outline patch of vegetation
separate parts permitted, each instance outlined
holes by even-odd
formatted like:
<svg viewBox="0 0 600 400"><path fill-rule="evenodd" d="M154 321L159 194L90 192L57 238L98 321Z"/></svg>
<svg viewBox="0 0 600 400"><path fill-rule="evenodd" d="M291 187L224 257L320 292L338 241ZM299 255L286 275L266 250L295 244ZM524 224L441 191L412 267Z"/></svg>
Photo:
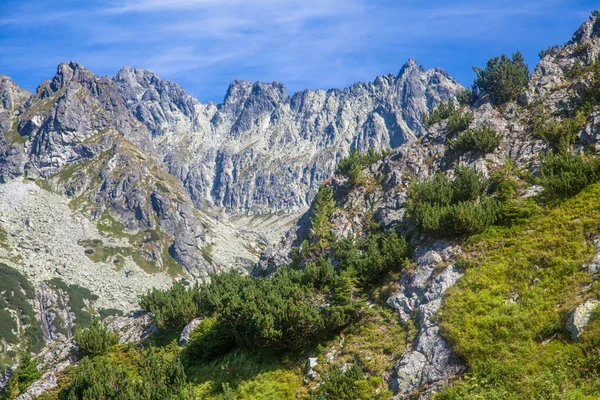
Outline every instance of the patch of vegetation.
<svg viewBox="0 0 600 400"><path fill-rule="evenodd" d="M109 308L105 309L100 309L99 312L101 319L105 319L112 316L121 316L123 315L123 311L113 308Z"/></svg>
<svg viewBox="0 0 600 400"><path fill-rule="evenodd" d="M63 304L64 307L68 306L70 310L75 316L75 322L80 328L84 328L90 325L92 318L95 313L94 309L89 305L99 298L88 289L75 284L69 285L59 278L54 278L47 283L52 288L60 291L66 295L68 304Z"/></svg>
<svg viewBox="0 0 600 400"><path fill-rule="evenodd" d="M467 111L463 113L456 105L454 99L450 99L446 102L441 102L438 106L429 113L423 114L423 125L427 128L444 120L448 120L448 134L455 134L463 131L467 129L473 118L473 114Z"/></svg>
<svg viewBox="0 0 600 400"><path fill-rule="evenodd" d="M542 59L547 55L553 53L558 52L556 51L560 50L560 46L558 45L554 45L544 49L540 50L540 51L538 54L539 58Z"/></svg>
<svg viewBox="0 0 600 400"><path fill-rule="evenodd" d="M34 351L39 351L44 343L43 335L35 317L35 313L29 301L35 297L35 290L26 277L16 270L0 262L0 339L5 339L8 343L16 344L22 339L28 339L31 343ZM19 318L19 325L15 319L14 318ZM23 329L19 330L19 326L28 329Z"/></svg>
<svg viewBox="0 0 600 400"><path fill-rule="evenodd" d="M487 95L493 105L499 105L516 100L527 84L529 76L529 68L525 62L522 53L518 52L512 55L512 59L504 54L498 57L494 57L488 61L485 69L472 67L476 74L476 78L474 83L478 92L482 95Z"/></svg>
<svg viewBox="0 0 600 400"><path fill-rule="evenodd" d="M292 400L307 398L307 390L303 383L302 376L302 369L305 358L276 354L269 354L243 349L235 349L222 357L212 361L198 362L188 358L184 352L183 357L187 375L194 384L196 389L196 395L201 399L229 399L233 398L248 400Z"/></svg>
<svg viewBox="0 0 600 400"><path fill-rule="evenodd" d="M118 237L127 237L129 236L126 232L124 225L111 216L107 210L104 210L97 224L97 227L100 232L111 236Z"/></svg>
<svg viewBox="0 0 600 400"><path fill-rule="evenodd" d="M582 112L578 112L574 118L564 118L559 121L551 118L543 112L533 115L532 122L532 133L534 138L544 140L552 144L556 147L567 147L575 142L580 132L586 124L587 116Z"/></svg>
<svg viewBox="0 0 600 400"><path fill-rule="evenodd" d="M364 184L366 180L363 170L364 169L382 159L390 153L386 151L378 152L370 148L366 153L360 153L355 147L347 157L342 159L338 164L336 168L336 174L347 176L350 187L355 187Z"/></svg>
<svg viewBox="0 0 600 400"><path fill-rule="evenodd" d="M589 86L575 103L576 104L572 111L567 110L565 114L558 120L551 118L542 110L534 113L531 122L533 134L535 138L542 139L552 144L557 148L566 147L574 143L582 129L586 126L588 118L600 101L600 61L596 60L594 63L586 67L580 71L576 71L576 75L583 75L589 71L592 73L592 80Z"/></svg>
<svg viewBox="0 0 600 400"><path fill-rule="evenodd" d="M124 265L124 258L122 257L132 256L133 250L129 248L121 247L114 247L104 246L102 240L96 239L92 240L83 240L78 243L87 250L83 251L89 259L95 262L108 262L113 264L116 270L120 270Z"/></svg>
<svg viewBox="0 0 600 400"><path fill-rule="evenodd" d="M436 398L442 399L525 398L562 399L567 398L599 398L600 388L594 369L597 364L596 347L593 340L595 328L590 328L589 335L580 342L572 342L564 328L568 314L588 297L596 298L600 293L600 286L580 267L594 256L595 251L588 239L598 234L600 184L590 185L574 197L531 218L523 224L510 226L496 226L468 240L464 247L466 254L470 254L473 263L455 286L449 289L440 317L444 333L460 356L469 364L470 372Z"/></svg>
<svg viewBox="0 0 600 400"><path fill-rule="evenodd" d="M422 121L425 127L427 128L444 120L448 119L452 115L458 112L456 105L453 99L450 99L446 102L440 102L439 105L428 113L424 113L423 116Z"/></svg>
<svg viewBox="0 0 600 400"><path fill-rule="evenodd" d="M90 399L193 399L192 389L187 382L186 375L177 350L171 347L161 348L151 347L145 350L137 350L130 347L123 351L93 358L84 358L73 372L73 376L67 386L63 387L58 394L58 399L63 400Z"/></svg>
<svg viewBox="0 0 600 400"><path fill-rule="evenodd" d="M555 153L550 152L542 156L538 177L538 181L544 188L544 195L548 198L556 198L572 196L578 193L590 184L600 181L600 159L584 155L573 155L567 149L563 149Z"/></svg>
<svg viewBox="0 0 600 400"><path fill-rule="evenodd" d="M342 365L359 361L363 371L373 377L380 377L392 370L396 362L404 351L404 347L400 345L406 341L407 334L406 329L399 324L398 315L385 304L386 297L381 302L363 312L363 316L360 323L349 326L342 331L344 338L342 345L337 337L329 342L329 346L323 346L324 352L331 347L336 348L336 363ZM394 282L399 279L399 275L393 275Z"/></svg>
<svg viewBox="0 0 600 400"><path fill-rule="evenodd" d="M106 326L97 319L94 319L88 327L84 329L80 329L75 333L74 338L76 344L80 355L92 357L98 356L106 354L110 347L118 344L119 338L117 334L110 332Z"/></svg>
<svg viewBox="0 0 600 400"><path fill-rule="evenodd" d="M473 106L478 99L479 95L478 90L476 85L473 85L471 89L466 89L461 91L457 93L456 97L459 105L466 106Z"/></svg>
<svg viewBox="0 0 600 400"><path fill-rule="evenodd" d="M336 204L333 195L333 190L331 186L321 185L312 206L311 225L311 230L309 235L310 243L305 243L303 247L306 248L310 247L320 252L324 251L332 245L335 239L332 230L332 225L330 220L334 213Z"/></svg>
<svg viewBox="0 0 600 400"><path fill-rule="evenodd" d="M7 238L8 240L8 235L5 229L0 224L0 247L2 247L6 246Z"/></svg>
<svg viewBox="0 0 600 400"><path fill-rule="evenodd" d="M328 373L320 386L315 391L311 399L320 400L328 399L351 400L374 399L377 393L376 389L381 383L381 378L370 378L364 374L360 366L355 361L352 366L344 370L342 367L334 365L329 369Z"/></svg>
<svg viewBox="0 0 600 400"><path fill-rule="evenodd" d="M236 346L232 336L227 332L224 324L215 317L205 317L199 324L190 334L190 342L187 349L189 355L195 360L208 361L213 360L227 353Z"/></svg>
<svg viewBox="0 0 600 400"><path fill-rule="evenodd" d="M200 250L201 250L202 257L210 264L214 263L213 262L212 251L213 248L211 244L207 244L204 246L202 246Z"/></svg>
<svg viewBox="0 0 600 400"><path fill-rule="evenodd" d="M299 271L284 269L277 272L269 279L261 278L255 279L233 272L211 276L211 282L202 286L198 294L198 300L203 314L216 314L218 321L216 325L222 327L221 332L228 334L238 347L244 348L280 351L302 349L325 337L327 333L347 323L349 317L341 307L329 306L315 297L313 292L299 282Z"/></svg>
<svg viewBox="0 0 600 400"><path fill-rule="evenodd" d="M16 399L20 394L24 393L33 382L40 378L42 374L37 369L37 363L31 358L31 346L27 346L19 355L19 366L14 371L7 385L1 393L0 391L0 400Z"/></svg>
<svg viewBox="0 0 600 400"><path fill-rule="evenodd" d="M141 297L140 302L140 307L146 311L152 313L159 328L167 330L173 330L182 328L198 315L198 306L195 299L198 289L197 287L189 288L181 282L176 282L168 289L163 290L159 289L154 289Z"/></svg>
<svg viewBox="0 0 600 400"><path fill-rule="evenodd" d="M447 129L449 134L457 134L466 130L469 126L473 119L473 114L467 111L463 113L459 112L453 113L448 119L448 125Z"/></svg>
<svg viewBox="0 0 600 400"><path fill-rule="evenodd" d="M415 182L410 186L408 208L409 218L419 230L430 235L454 237L464 235L471 235L480 232L497 221L499 209L496 199L484 196L484 192L489 183L481 173L466 167L456 167L454 180L450 180L445 174L437 173L431 180L422 182Z"/></svg>
<svg viewBox="0 0 600 400"><path fill-rule="evenodd" d="M454 150L465 152L472 151L484 154L492 152L500 145L501 135L489 126L487 125L476 129L469 129L459 134L457 138L448 141L448 147Z"/></svg>

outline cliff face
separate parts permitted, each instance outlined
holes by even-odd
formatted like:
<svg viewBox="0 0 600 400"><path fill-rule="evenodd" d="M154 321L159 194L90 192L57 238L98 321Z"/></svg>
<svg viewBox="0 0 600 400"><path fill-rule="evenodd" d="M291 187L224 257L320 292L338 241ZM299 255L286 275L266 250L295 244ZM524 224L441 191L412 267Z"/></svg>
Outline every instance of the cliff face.
<svg viewBox="0 0 600 400"><path fill-rule="evenodd" d="M434 105L455 95L460 85L440 69L425 71L410 60L399 73L377 77L374 82L355 84L344 90L308 90L299 92L290 97L285 86L279 83L233 81L222 104L201 104L186 93L176 84L162 80L149 71L127 68L122 69L113 80L122 90L130 113L148 127L169 171L181 180L199 209L209 205L225 208L235 213L263 213L298 210L308 206L320 182L330 176L337 162L354 147L363 150L393 148L422 136L424 132L421 122L423 113Z"/></svg>

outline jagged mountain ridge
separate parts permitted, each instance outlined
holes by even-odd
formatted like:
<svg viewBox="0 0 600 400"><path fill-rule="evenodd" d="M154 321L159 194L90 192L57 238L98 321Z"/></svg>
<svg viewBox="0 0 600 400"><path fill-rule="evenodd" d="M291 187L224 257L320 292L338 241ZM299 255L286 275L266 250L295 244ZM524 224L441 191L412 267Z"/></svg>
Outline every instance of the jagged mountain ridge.
<svg viewBox="0 0 600 400"><path fill-rule="evenodd" d="M148 127L169 171L181 180L199 208L204 208L206 204L225 208L234 213L264 213L302 209L308 206L319 183L331 175L336 163L354 147L362 150L394 148L423 135L422 116L429 108L453 96L462 87L442 69L424 71L412 58L402 68L398 75L392 74L377 77L372 83L357 83L346 89L310 90L299 91L290 97L285 86L277 82L267 83L236 80L229 87L222 104L201 104L172 82L162 80L152 72L125 67L113 78L123 92L130 112Z"/></svg>

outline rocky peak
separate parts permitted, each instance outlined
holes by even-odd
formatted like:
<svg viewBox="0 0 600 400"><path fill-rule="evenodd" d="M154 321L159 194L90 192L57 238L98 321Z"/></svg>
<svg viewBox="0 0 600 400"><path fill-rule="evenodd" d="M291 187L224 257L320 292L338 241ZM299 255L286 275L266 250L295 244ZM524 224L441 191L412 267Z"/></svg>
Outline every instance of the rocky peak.
<svg viewBox="0 0 600 400"><path fill-rule="evenodd" d="M374 82L361 82L344 89L298 91L290 98L287 88L279 82L266 83L235 80L229 86L223 101L219 106L200 104L177 85L141 71L125 67L114 79L120 88L130 112L152 132L154 138L159 138L164 160L171 172L182 180L200 209L207 203L228 208L235 212L266 212L295 210L308 205L320 181L331 175L337 161L355 147L363 150L393 148L423 135L422 116L429 108L455 95L461 86L441 70L426 71L411 58L403 67L400 75L390 74L376 78ZM181 104L194 105L186 110ZM298 158L299 151L308 156Z"/></svg>
<svg viewBox="0 0 600 400"><path fill-rule="evenodd" d="M50 83L50 87L54 93L59 91L59 90L68 86L73 82L82 83L90 83L96 81L98 78L90 71L78 63L72 61L59 64L56 74Z"/></svg>
<svg viewBox="0 0 600 400"><path fill-rule="evenodd" d="M130 112L149 129L153 136L160 136L170 131L177 129L197 130L197 115L202 106L196 99L191 96L177 83L159 78L154 72L138 68L124 67L115 76L113 80L119 88Z"/></svg>
<svg viewBox="0 0 600 400"><path fill-rule="evenodd" d="M406 74L410 74L414 72L419 72L421 73L426 72L422 66L417 66L416 60L413 58L409 58L406 63L402 66L398 74L398 78L402 78L401 77Z"/></svg>
<svg viewBox="0 0 600 400"><path fill-rule="evenodd" d="M594 41L594 37L597 38L600 34L600 14L596 12L591 15L589 20L584 23L574 34L571 43L589 43Z"/></svg>
<svg viewBox="0 0 600 400"><path fill-rule="evenodd" d="M2 111L13 112L24 104L25 100L32 94L28 90L22 89L9 77L4 75L0 75L0 112Z"/></svg>

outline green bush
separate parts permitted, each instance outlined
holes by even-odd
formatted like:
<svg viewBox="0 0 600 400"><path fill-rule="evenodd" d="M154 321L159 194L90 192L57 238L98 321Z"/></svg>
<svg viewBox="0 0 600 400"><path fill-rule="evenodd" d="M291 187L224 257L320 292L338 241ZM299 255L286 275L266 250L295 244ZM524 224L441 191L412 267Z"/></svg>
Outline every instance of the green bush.
<svg viewBox="0 0 600 400"><path fill-rule="evenodd" d="M190 333L190 339L187 350L194 359L205 361L211 360L227 353L236 346L233 338L225 328L221 321L214 317L209 317L202 320L196 328Z"/></svg>
<svg viewBox="0 0 600 400"><path fill-rule="evenodd" d="M31 384L40 378L42 374L37 368L37 363L31 358L31 347L27 346L25 350L20 353L19 358L19 366L14 370L9 382L5 389L0 392L0 399L4 400L13 399L17 397L28 389Z"/></svg>
<svg viewBox="0 0 600 400"><path fill-rule="evenodd" d="M587 119L587 115L582 111L578 111L574 117L570 118L565 118L560 121L552 120L543 112L535 115L532 119L532 131L534 138L544 140L552 144L556 147L564 147L573 144L577 138L579 133L586 123Z"/></svg>
<svg viewBox="0 0 600 400"><path fill-rule="evenodd" d="M481 198L478 202L466 201L462 201L456 204L450 205L447 209L441 221L441 227L442 231L437 233L449 233L452 235L470 235L482 232L489 226L493 224L497 221L499 209L496 200L491 198Z"/></svg>
<svg viewBox="0 0 600 400"><path fill-rule="evenodd" d="M349 275L353 277L361 287L379 280L389 271L398 271L404 266L405 260L410 254L410 249L408 243L405 238L396 234L396 231L389 234L382 233L369 235L366 239L356 241L351 238L342 241L336 244L334 248L334 254L341 269L349 271Z"/></svg>
<svg viewBox="0 0 600 400"><path fill-rule="evenodd" d="M542 59L547 55L554 52L558 51L560 48L560 46L556 45L552 45L554 46L551 46L546 49L542 49L538 54L539 58Z"/></svg>
<svg viewBox="0 0 600 400"><path fill-rule="evenodd" d="M315 391L312 397L315 400L333 399L340 400L355 400L374 399L376 395L376 387L380 384L380 380L372 380L366 377L359 365L355 363L344 371L341 367L334 365L330 366L328 373L320 386Z"/></svg>
<svg viewBox="0 0 600 400"><path fill-rule="evenodd" d="M84 356L88 356L92 357L106 354L109 347L116 345L119 341L118 335L110 332L106 326L97 319L94 319L87 329L76 331L74 338L80 353Z"/></svg>
<svg viewBox="0 0 600 400"><path fill-rule="evenodd" d="M549 152L542 157L540 167L538 179L539 183L544 187L544 193L547 198L572 196L578 193L589 184L600 181L600 160L594 157L590 157L582 155L573 155L567 150L562 149L555 153Z"/></svg>
<svg viewBox="0 0 600 400"><path fill-rule="evenodd" d="M456 139L447 141L449 148L459 151L472 151L485 154L492 152L500 145L501 135L489 126L486 125L481 128L473 129L469 129L459 135Z"/></svg>
<svg viewBox="0 0 600 400"><path fill-rule="evenodd" d="M438 106L429 113L425 113L423 116L423 125L427 128L444 120L448 120L448 133L457 133L467 129L473 118L473 114L469 112L461 113L460 109L456 107L455 101L449 98L448 102L441 102Z"/></svg>
<svg viewBox="0 0 600 400"><path fill-rule="evenodd" d="M458 92L456 97L459 104L460 105L473 106L479 97L478 90L475 84L474 86L473 84L472 89L466 89L462 91Z"/></svg>
<svg viewBox="0 0 600 400"><path fill-rule="evenodd" d="M186 381L186 376L177 351L170 348L161 348L151 347L146 350L138 351L131 349L123 355L127 362L106 356L96 357L92 359L87 357L83 359L75 370L72 378L68 385L59 391L58 398L62 400L128 399L192 399L191 391Z"/></svg>
<svg viewBox="0 0 600 400"><path fill-rule="evenodd" d="M337 165L335 174L347 176L350 187L359 186L365 182L365 176L363 172L363 169L373 164L382 159L390 153L387 151L378 152L370 148L366 153L360 153L355 147L347 157L343 158Z"/></svg>
<svg viewBox="0 0 600 400"><path fill-rule="evenodd" d="M334 236L332 230L332 226L330 220L335 210L335 201L333 197L333 190L331 186L325 186L320 186L312 208L310 237L311 247L316 249L322 251L330 247L334 240Z"/></svg>
<svg viewBox="0 0 600 400"><path fill-rule="evenodd" d="M153 314L156 322L159 329L174 330L182 328L197 316L198 312L198 307L195 301L195 296L197 291L197 287L189 288L181 282L175 282L171 288L165 290L157 289L156 288L141 297L140 303L140 307L144 310Z"/></svg>
<svg viewBox="0 0 600 400"><path fill-rule="evenodd" d="M205 315L216 315L224 330L230 333L239 347L254 349L275 350L294 350L303 348L326 336L327 332L338 327L337 322L330 317L331 306L315 303L314 292L300 283L302 272L281 267L271 278L252 278L232 272L211 276L211 282L203 285L198 293L198 301Z"/></svg>
<svg viewBox="0 0 600 400"><path fill-rule="evenodd" d="M452 202L456 204L460 202L477 200L482 194L490 182L484 177L482 173L474 169L463 166L458 166L455 170L455 177L451 184L452 190Z"/></svg>
<svg viewBox="0 0 600 400"><path fill-rule="evenodd" d="M430 180L413 184L409 190L408 215L417 228L422 232L436 236L445 236L468 235L480 232L497 221L499 210L496 199L484 197L484 192L489 183L482 174L473 169L461 166L456 168L454 180L450 181L444 174L438 173Z"/></svg>
<svg viewBox="0 0 600 400"><path fill-rule="evenodd" d="M485 69L473 68L476 74L475 84L479 92L483 95L488 95L492 104L499 105L516 100L528 82L529 74L529 69L521 53L518 52L512 55L512 60L505 55L493 58L488 61Z"/></svg>
<svg viewBox="0 0 600 400"><path fill-rule="evenodd" d="M424 113L422 122L425 127L429 127L433 125L449 118L452 115L460 111L457 108L453 99L450 99L446 102L440 102L438 106L429 113Z"/></svg>
<svg viewBox="0 0 600 400"><path fill-rule="evenodd" d="M462 132L466 130L469 126L473 119L473 113L469 112L462 113L458 111L458 112L454 113L449 117L448 121L448 125L447 129L449 134L454 134Z"/></svg>
<svg viewBox="0 0 600 400"><path fill-rule="evenodd" d="M361 300L357 293L359 289L382 278L389 271L401 269L410 253L408 242L394 232L386 234L380 232L370 234L367 238L355 240L351 238L332 244L328 255L322 254L315 259L292 266L279 268L270 278L254 278L233 272L212 275L210 281L202 285L196 296L201 314L208 317L195 332L190 352L197 358L212 358L231 348L232 343L241 348L274 351L294 351L302 349L328 337L337 330L360 317ZM332 257L336 262L336 269L332 263Z"/></svg>
<svg viewBox="0 0 600 400"><path fill-rule="evenodd" d="M301 282L305 286L314 288L323 291L327 291L334 284L336 276L336 271L331 262L330 257L322 255L314 262L308 262L304 265Z"/></svg>

